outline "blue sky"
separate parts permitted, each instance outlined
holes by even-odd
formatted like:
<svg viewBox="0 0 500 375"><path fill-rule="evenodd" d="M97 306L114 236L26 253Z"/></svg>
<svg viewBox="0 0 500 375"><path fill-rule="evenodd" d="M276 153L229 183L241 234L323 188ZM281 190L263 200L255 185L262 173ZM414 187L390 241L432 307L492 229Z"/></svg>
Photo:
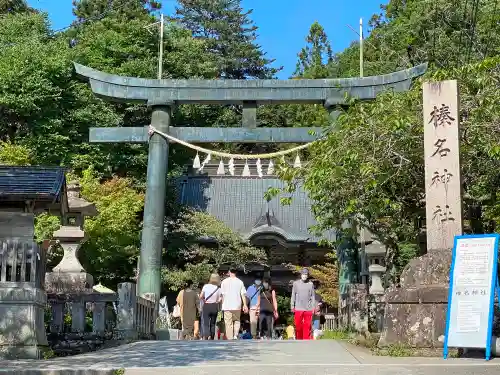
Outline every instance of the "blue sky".
<svg viewBox="0 0 500 375"><path fill-rule="evenodd" d="M359 26L359 18L363 18L365 26L373 13L379 13L380 4L387 1L381 0L341 1L324 0L242 0L244 9L253 9L252 17L258 27L259 43L270 58L276 59L275 66L284 66L284 70L279 74L279 78L286 79L293 73L297 59L297 54L304 45L310 26L314 21L318 21L325 28L333 47L334 51L340 51L348 46L350 42L360 37L346 26L348 24L358 30ZM48 12L54 29L58 29L66 26L72 22L72 0L27 0L30 5L41 10ZM175 0L163 0L165 14L171 14L175 6Z"/></svg>

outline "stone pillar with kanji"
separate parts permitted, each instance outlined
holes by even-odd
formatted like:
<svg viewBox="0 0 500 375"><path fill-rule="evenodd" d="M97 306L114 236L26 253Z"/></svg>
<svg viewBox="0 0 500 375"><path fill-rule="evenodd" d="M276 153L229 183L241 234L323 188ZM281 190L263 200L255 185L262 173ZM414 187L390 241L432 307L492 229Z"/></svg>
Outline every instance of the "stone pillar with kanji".
<svg viewBox="0 0 500 375"><path fill-rule="evenodd" d="M442 81L444 82L426 83L423 88L425 173L426 195L426 217L427 251L446 250L452 250L455 235L462 235L461 180L460 172L458 92L457 81Z"/></svg>
<svg viewBox="0 0 500 375"><path fill-rule="evenodd" d="M423 86L423 107L426 225L426 254L411 261L402 272L400 285L388 288L385 295L386 303L383 330L379 345L403 344L415 347L442 347L444 339L452 249L455 236L462 234L462 199L460 167L460 153L459 98L457 81L444 81L440 82L426 82Z"/></svg>

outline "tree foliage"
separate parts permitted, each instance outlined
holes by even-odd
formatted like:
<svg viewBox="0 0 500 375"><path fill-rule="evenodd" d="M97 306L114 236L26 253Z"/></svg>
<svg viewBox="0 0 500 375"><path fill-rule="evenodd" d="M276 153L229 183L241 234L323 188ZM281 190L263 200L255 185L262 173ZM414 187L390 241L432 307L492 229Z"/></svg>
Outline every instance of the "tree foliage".
<svg viewBox="0 0 500 375"><path fill-rule="evenodd" d="M31 151L27 148L23 146L13 144L9 142L0 142L0 165L7 165L22 166L31 164Z"/></svg>
<svg viewBox="0 0 500 375"><path fill-rule="evenodd" d="M172 266L164 268L163 279L171 290L176 290L184 286L185 281L189 279L198 282L206 282L211 272L218 272L221 266L236 266L244 271L249 264L256 263L266 264L266 254L264 250L252 246L239 235L218 219L206 213L184 209L174 222L168 223L171 230L168 236L168 244L166 248L165 261Z"/></svg>
<svg viewBox="0 0 500 375"><path fill-rule="evenodd" d="M425 220L425 189L424 182L422 96L421 81L417 81L408 93L384 93L371 102L352 101L350 106L340 117L325 139L310 148L308 168L301 169L285 168L282 177L293 185L299 182L303 183L314 203L313 210L319 224L314 228L320 232L328 229L339 228L348 220L368 229L389 248L388 262L394 266L393 271L397 274L410 258L418 254L418 243ZM428 74L424 79L457 79L460 85L462 130L461 149L463 183L465 198L466 231L495 230L492 214L499 203L496 196L499 180L500 111L493 103L500 100L498 88L500 68L498 57L455 69L441 70ZM484 206L482 217L472 217L469 208L476 205Z"/></svg>
<svg viewBox="0 0 500 375"><path fill-rule="evenodd" d="M27 0L0 0L0 15L5 14L11 14L21 12L33 11L33 9L29 7L26 1Z"/></svg>
<svg viewBox="0 0 500 375"><path fill-rule="evenodd" d="M352 100L332 127L326 119L323 109L317 108L305 115L306 119L318 118L329 132L327 138L310 149L308 167L300 171L286 167L281 177L290 183L289 190L293 190L297 183L302 183L314 202L313 210L319 225L311 229L320 233L328 229L339 230L347 219L371 230L389 249L387 256L394 278L410 259L426 250L420 248L425 220L422 107L421 80L417 80L409 93L383 93L373 102L362 103ZM466 230L478 233L495 230L499 212L496 194L498 190L498 111L490 104L497 99L498 83L498 14L495 0L486 0L478 7L465 0L431 2L391 0L370 20L370 34L364 41L364 68L367 75L384 74L427 61L431 63L428 75L424 79L456 79L460 82L462 127L464 131L461 140L462 174L464 182ZM328 39L317 25L313 25L307 40L308 44L299 55L297 78L350 77L359 75L359 45L356 41L347 49L326 60L318 56L328 56Z"/></svg>
<svg viewBox="0 0 500 375"><path fill-rule="evenodd" d="M144 201L144 195L137 192L131 179L115 177L102 183L94 170L88 168L80 179L82 197L95 204L99 214L95 217L86 219L84 227L88 239L82 247L80 259L87 271L97 280L103 284L113 286L120 282L129 280L133 277L140 245L140 216L142 212Z"/></svg>
<svg viewBox="0 0 500 375"><path fill-rule="evenodd" d="M498 5L496 0L472 1L460 0L411 1L403 0L391 0L381 6L381 12L370 19L370 33L364 42L364 75L373 75L389 73L397 70L424 62L429 62L438 68L458 67L498 55L500 43L500 25L498 21ZM359 75L359 42L354 42L345 50L336 55L331 74L335 77L353 77Z"/></svg>
<svg viewBox="0 0 500 375"><path fill-rule="evenodd" d="M161 8L161 3L157 1L147 0L73 0L73 4L74 8L73 12L79 22L93 21L102 19L106 16L121 17L125 20L130 21L137 17L138 14L148 15L151 11L155 11Z"/></svg>
<svg viewBox="0 0 500 375"><path fill-rule="evenodd" d="M319 79L322 78L327 78L330 76L329 67L333 61L333 54L330 42L324 29L318 22L315 22L311 25L309 33L306 39L307 44L298 55L298 60L295 72L295 77Z"/></svg>
<svg viewBox="0 0 500 375"><path fill-rule="evenodd" d="M192 32L194 36L207 42L213 59L217 65L220 78L235 79L258 78L272 78L277 71L269 65L274 61L266 58L260 46L256 44L257 29L250 17L252 10L244 11L241 5L241 0L179 0L173 19Z"/></svg>

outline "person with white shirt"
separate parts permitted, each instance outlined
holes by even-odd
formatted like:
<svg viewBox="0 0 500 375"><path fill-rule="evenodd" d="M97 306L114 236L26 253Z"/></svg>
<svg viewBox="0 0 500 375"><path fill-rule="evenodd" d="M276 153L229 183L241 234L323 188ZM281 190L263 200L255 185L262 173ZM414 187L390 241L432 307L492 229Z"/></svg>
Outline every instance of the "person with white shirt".
<svg viewBox="0 0 500 375"><path fill-rule="evenodd" d="M215 273L211 275L208 283L204 285L200 294L200 299L203 303L202 314L203 322L202 335L204 340L214 340L215 336L215 329L220 302L221 298L220 279L219 275Z"/></svg>
<svg viewBox="0 0 500 375"><path fill-rule="evenodd" d="M244 284L236 275L236 271L233 267L229 269L228 276L221 284L222 306L222 310L224 313L224 318L226 337L229 340L238 339L241 322L241 311L243 305L243 312L248 314L248 308L246 300L246 290Z"/></svg>

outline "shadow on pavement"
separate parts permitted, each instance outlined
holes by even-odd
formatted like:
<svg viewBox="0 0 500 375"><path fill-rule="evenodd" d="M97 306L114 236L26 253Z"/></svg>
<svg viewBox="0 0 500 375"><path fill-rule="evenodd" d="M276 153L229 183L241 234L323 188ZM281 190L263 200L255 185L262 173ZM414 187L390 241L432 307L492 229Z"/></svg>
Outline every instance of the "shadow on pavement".
<svg viewBox="0 0 500 375"><path fill-rule="evenodd" d="M156 367L189 366L208 362L241 361L250 361L256 359L255 353L256 345L262 346L255 342L201 341L147 341L134 343L100 351L74 356L56 358L48 360L32 360L0 362L0 368L6 368L16 370L31 368L44 369L71 368L85 368L89 369L104 368ZM270 346L266 348L267 355L273 355L273 351L280 353L279 347Z"/></svg>

